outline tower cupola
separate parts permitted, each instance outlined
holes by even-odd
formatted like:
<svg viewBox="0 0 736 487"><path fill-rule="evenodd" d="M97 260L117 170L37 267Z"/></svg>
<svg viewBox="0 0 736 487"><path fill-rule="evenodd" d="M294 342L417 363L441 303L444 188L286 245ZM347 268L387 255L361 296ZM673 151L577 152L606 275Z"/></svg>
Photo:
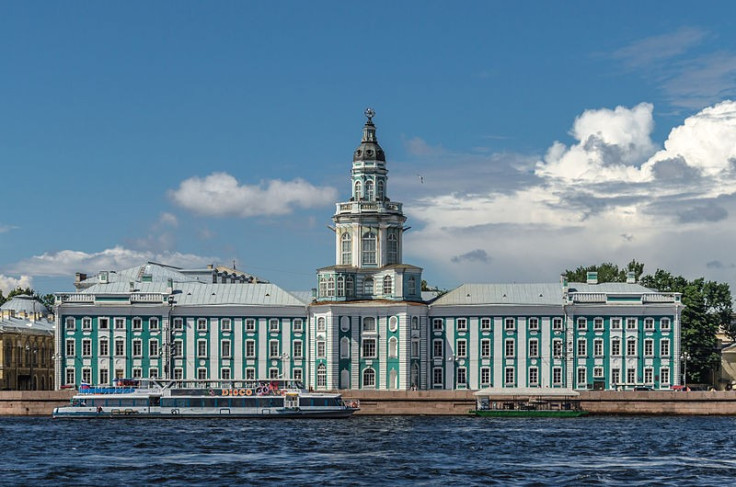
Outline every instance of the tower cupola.
<svg viewBox="0 0 736 487"><path fill-rule="evenodd" d="M363 135L361 143L354 152L353 161L380 161L386 163L385 155L383 150L378 143L376 136L376 128L371 119L375 116L374 110L370 108L367 108L364 113L367 119L363 129Z"/></svg>

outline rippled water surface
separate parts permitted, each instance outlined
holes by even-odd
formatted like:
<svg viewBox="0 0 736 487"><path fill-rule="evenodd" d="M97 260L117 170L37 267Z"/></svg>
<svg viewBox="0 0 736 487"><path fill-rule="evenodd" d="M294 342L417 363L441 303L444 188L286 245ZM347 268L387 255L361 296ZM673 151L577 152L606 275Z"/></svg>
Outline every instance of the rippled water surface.
<svg viewBox="0 0 736 487"><path fill-rule="evenodd" d="M736 481L736 418L678 417L591 417L571 419L506 419L459 417L356 417L345 420L96 420L61 421L44 418L0 418L0 485L281 485L446 485L621 485L733 485Z"/></svg>

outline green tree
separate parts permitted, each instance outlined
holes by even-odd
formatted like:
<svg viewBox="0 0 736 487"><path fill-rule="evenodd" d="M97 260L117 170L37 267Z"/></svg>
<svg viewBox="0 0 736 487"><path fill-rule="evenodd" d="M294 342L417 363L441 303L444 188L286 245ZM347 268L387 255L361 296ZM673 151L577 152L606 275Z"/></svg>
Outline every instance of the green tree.
<svg viewBox="0 0 736 487"><path fill-rule="evenodd" d="M588 272L598 272L597 279L599 283L610 282L626 282L628 272L634 272L638 282L643 272L644 264L633 259L627 266L620 268L615 264L609 262L598 265L580 266L573 270L566 270L564 274L568 282L586 282Z"/></svg>

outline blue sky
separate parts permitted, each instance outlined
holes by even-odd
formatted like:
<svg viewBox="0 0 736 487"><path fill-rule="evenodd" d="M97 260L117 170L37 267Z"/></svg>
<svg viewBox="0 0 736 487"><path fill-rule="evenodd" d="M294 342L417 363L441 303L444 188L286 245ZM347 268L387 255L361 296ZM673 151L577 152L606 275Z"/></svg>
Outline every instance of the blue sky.
<svg viewBox="0 0 736 487"><path fill-rule="evenodd" d="M281 2L127 2L123 4L83 2L4 2L0 7L0 150L4 209L0 216L0 290L28 284L43 292L71 290L74 273L124 268L151 260L187 267L230 263L292 291L314 288L316 268L334 263L334 242L329 226L336 202L348 199L351 156L360 139L365 107L375 108L378 137L388 157L390 198L402 202L412 228L405 236L404 261L424 267L426 281L447 289L464 282L551 282L565 269L609 260L621 265L636 257L652 273L658 266L691 278L700 276L736 284L736 261L732 251L736 230L736 38L732 33L733 3L643 2Z"/></svg>

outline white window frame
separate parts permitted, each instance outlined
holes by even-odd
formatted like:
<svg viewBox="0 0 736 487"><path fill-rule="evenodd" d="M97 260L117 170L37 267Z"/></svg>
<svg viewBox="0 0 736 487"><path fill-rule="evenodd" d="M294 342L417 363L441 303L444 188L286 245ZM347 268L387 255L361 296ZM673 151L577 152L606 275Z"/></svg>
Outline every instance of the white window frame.
<svg viewBox="0 0 736 487"><path fill-rule="evenodd" d="M480 327L481 331L490 331L491 329L491 323L492 323L491 319L486 317L487 318L481 318L480 323Z"/></svg>
<svg viewBox="0 0 736 487"><path fill-rule="evenodd" d="M302 359L303 357L303 341L301 340L294 340L292 344L292 348L293 356L294 359Z"/></svg>
<svg viewBox="0 0 736 487"><path fill-rule="evenodd" d="M209 354L208 353L208 344L206 339L198 339L197 342L197 358L207 358Z"/></svg>
<svg viewBox="0 0 736 487"><path fill-rule="evenodd" d="M529 331L538 331L539 329L539 318L534 317L530 317L528 321L528 327Z"/></svg>
<svg viewBox="0 0 736 487"><path fill-rule="evenodd" d="M205 318L198 318L197 321L197 331L200 332L207 332L208 330L208 320Z"/></svg>
<svg viewBox="0 0 736 487"><path fill-rule="evenodd" d="M671 329L671 322L670 318L664 317L660 319L660 327L661 331L670 331Z"/></svg>
<svg viewBox="0 0 736 487"><path fill-rule="evenodd" d="M143 328L143 319L140 317L133 317L131 321L131 327L133 331L141 331Z"/></svg>
<svg viewBox="0 0 736 487"><path fill-rule="evenodd" d="M280 330L280 320L276 318L273 318L269 319L269 332L272 333L278 333Z"/></svg>
<svg viewBox="0 0 736 487"><path fill-rule="evenodd" d="M248 333L254 333L256 330L256 320L252 318L246 318L245 321L245 331Z"/></svg>
<svg viewBox="0 0 736 487"><path fill-rule="evenodd" d="M303 321L301 318L297 318L292 321L292 331L296 333L301 333L303 330Z"/></svg>
<svg viewBox="0 0 736 487"><path fill-rule="evenodd" d="M468 328L468 320L465 318L457 318L456 321L456 330L459 332L466 332Z"/></svg>
<svg viewBox="0 0 736 487"><path fill-rule="evenodd" d="M148 325L149 331L159 331L160 329L160 322L158 318L156 317L150 317L148 321Z"/></svg>
<svg viewBox="0 0 736 487"><path fill-rule="evenodd" d="M272 339L270 340L269 341L269 358L279 358L280 356L280 341L277 339Z"/></svg>
<svg viewBox="0 0 736 487"><path fill-rule="evenodd" d="M439 318L436 318L432 320L433 326L433 331L440 332L444 330L444 323L443 319Z"/></svg>
<svg viewBox="0 0 736 487"><path fill-rule="evenodd" d="M220 321L220 328L221 332L225 332L228 333L232 331L232 320L229 318L222 318Z"/></svg>
<svg viewBox="0 0 736 487"><path fill-rule="evenodd" d="M248 359L252 359L256 358L256 341L252 339L250 339L245 341L245 357Z"/></svg>
<svg viewBox="0 0 736 487"><path fill-rule="evenodd" d="M220 343L220 352L221 358L225 359L229 359L232 358L232 344L231 340L222 340Z"/></svg>
<svg viewBox="0 0 736 487"><path fill-rule="evenodd" d="M73 317L66 317L65 320L65 330L68 331L72 331L76 329L76 319Z"/></svg>

